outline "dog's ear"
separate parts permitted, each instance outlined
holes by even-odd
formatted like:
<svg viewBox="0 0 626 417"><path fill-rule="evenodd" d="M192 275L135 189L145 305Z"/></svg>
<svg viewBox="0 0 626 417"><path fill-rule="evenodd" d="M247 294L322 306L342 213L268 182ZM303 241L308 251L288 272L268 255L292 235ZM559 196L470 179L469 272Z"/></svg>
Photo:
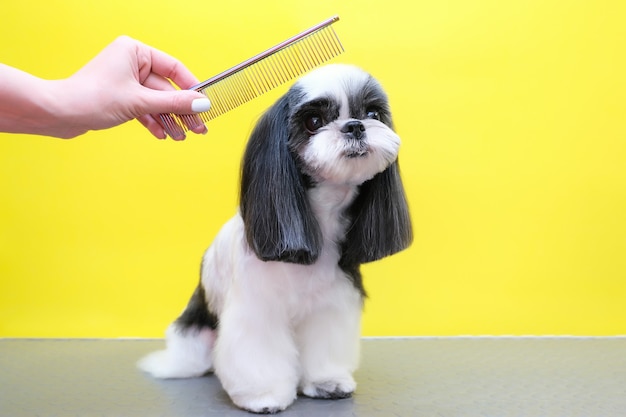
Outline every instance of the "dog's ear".
<svg viewBox="0 0 626 417"><path fill-rule="evenodd" d="M411 244L413 238L411 221L407 202L401 178L398 159L386 169L361 185L359 194L351 206L348 213L352 219L343 248L341 263L345 265L353 265L377 260L405 249Z"/></svg>
<svg viewBox="0 0 626 417"><path fill-rule="evenodd" d="M266 261L279 261L303 264L311 264L315 262L321 250L322 238L319 226L314 216L306 195L305 182L288 147L289 131L289 100L287 94L264 114L255 127L248 142L242 163L240 202L240 212L243 219L247 241L259 259Z"/></svg>

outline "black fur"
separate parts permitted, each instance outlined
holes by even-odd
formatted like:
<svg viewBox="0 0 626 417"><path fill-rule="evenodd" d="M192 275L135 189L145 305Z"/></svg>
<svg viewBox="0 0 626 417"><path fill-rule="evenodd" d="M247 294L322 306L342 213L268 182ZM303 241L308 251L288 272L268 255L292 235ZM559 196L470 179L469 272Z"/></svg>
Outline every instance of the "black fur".
<svg viewBox="0 0 626 417"><path fill-rule="evenodd" d="M248 143L243 159L242 166L240 200L240 210L244 223L248 243L260 260L268 261L279 261L303 264L311 264L315 262L321 249L322 235L306 195L306 180L300 172L287 146L289 135L289 126L288 122L289 108L288 96L283 96L260 120L253 131Z"/></svg>
<svg viewBox="0 0 626 417"><path fill-rule="evenodd" d="M349 264L345 262L343 258L339 262L339 266L344 273L345 273L352 283L354 287L358 290L363 298L368 297L363 283L362 276L360 269L360 264Z"/></svg>
<svg viewBox="0 0 626 417"><path fill-rule="evenodd" d="M351 118L362 119L366 118L368 110L377 110L379 113L380 121L393 129L388 99L378 82L371 76L364 85L354 86L348 97Z"/></svg>
<svg viewBox="0 0 626 417"><path fill-rule="evenodd" d="M386 169L361 185L358 196L348 210L348 215L352 220L343 245L341 264L348 265L359 264L374 261L393 254L405 249L411 244L413 238L411 221L406 198L400 177L399 162L397 160Z"/></svg>
<svg viewBox="0 0 626 417"><path fill-rule="evenodd" d="M218 326L218 320L217 316L209 311L203 286L199 284L192 295L183 313L176 319L175 323L178 330L184 332L191 330L199 330L208 327L215 330Z"/></svg>
<svg viewBox="0 0 626 417"><path fill-rule="evenodd" d="M297 155L299 148L305 145L306 138L300 136L290 137L290 132L300 130L303 117L310 109L318 111L327 119L337 118L339 111L332 98L321 98L306 104L301 103L304 95L297 84L274 105L261 119L252 133L245 152L242 164L240 207L248 243L259 258L266 261L279 261L303 264L313 264L321 251L322 238L320 229L311 209L306 190L314 186L309 177L301 172ZM351 221L346 238L342 243L342 254L340 265L348 274L360 290L364 293L358 266L362 263L374 261L407 248L412 240L412 229L407 202L400 175L399 165L397 160L388 168L360 186L358 195L345 214ZM349 103L351 118L364 119L370 111L377 111L380 121L393 128L387 97L378 83L372 77L363 85L349 86Z"/></svg>

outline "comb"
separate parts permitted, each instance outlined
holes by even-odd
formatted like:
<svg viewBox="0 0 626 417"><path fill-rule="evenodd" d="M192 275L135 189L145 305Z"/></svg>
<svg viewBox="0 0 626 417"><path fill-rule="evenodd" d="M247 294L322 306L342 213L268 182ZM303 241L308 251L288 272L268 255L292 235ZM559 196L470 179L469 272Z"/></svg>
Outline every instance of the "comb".
<svg viewBox="0 0 626 417"><path fill-rule="evenodd" d="M166 131L171 138L180 138L189 130L213 119L308 71L342 53L344 49L331 25L340 19L334 16L231 68L191 88L206 95L211 100L211 110L202 113L186 115L167 113L159 115Z"/></svg>

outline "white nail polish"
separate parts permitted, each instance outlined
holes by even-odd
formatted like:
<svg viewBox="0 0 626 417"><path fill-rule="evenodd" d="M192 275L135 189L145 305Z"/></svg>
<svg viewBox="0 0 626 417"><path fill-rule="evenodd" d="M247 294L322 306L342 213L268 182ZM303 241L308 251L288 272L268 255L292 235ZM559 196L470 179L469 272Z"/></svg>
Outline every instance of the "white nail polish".
<svg viewBox="0 0 626 417"><path fill-rule="evenodd" d="M209 99L207 98L200 98L192 101L192 103L191 107L192 111L198 113L207 111L211 108L211 104Z"/></svg>

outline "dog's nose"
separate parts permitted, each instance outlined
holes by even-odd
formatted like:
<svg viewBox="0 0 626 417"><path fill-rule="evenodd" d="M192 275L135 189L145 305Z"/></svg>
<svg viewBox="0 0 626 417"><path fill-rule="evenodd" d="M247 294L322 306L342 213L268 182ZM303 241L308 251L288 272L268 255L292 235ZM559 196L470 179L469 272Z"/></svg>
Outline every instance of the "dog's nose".
<svg viewBox="0 0 626 417"><path fill-rule="evenodd" d="M347 138L352 139L361 140L365 135L365 127L362 122L357 120L347 122L341 129L341 132L345 134Z"/></svg>

